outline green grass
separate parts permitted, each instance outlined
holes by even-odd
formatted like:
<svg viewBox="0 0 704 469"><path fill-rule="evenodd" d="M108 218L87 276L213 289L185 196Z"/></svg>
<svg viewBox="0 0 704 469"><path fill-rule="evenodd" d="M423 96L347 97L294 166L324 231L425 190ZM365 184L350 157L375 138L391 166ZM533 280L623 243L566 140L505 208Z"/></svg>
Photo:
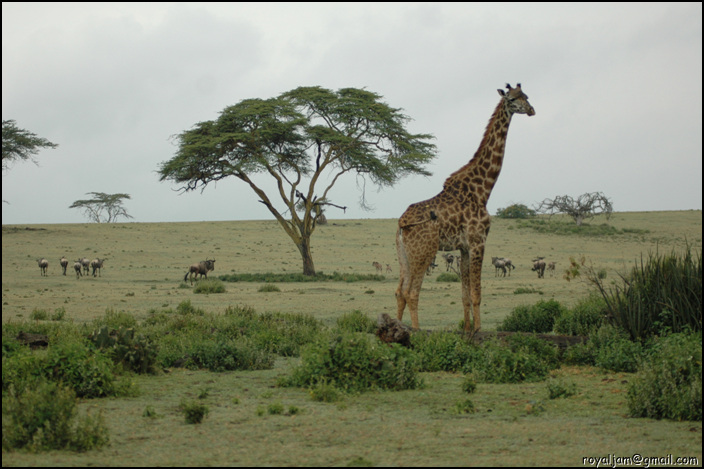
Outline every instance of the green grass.
<svg viewBox="0 0 704 469"><path fill-rule="evenodd" d="M279 387L275 384L302 363L292 345L288 356L277 355L268 369L214 372L177 367L156 375L126 375L131 397L81 399L78 404L79 415L103 415L111 443L104 450L81 453L58 451L46 453L3 452L3 465L254 465L532 465L583 466L583 457L608 455L695 456L702 462L701 423L629 418L628 390L636 375L584 366L563 366L548 373L575 394L550 400L546 381L494 385L477 379L474 393L467 394L464 373L456 371L420 372L421 389L336 394L328 387ZM69 332L61 326L70 322L93 331L99 318L110 327L130 327L131 321L200 318L204 338L209 332L208 322L227 315L228 308L254 310L285 335L280 315L308 315L328 327L338 327L338 319L357 311L374 321L379 313L396 314L394 292L399 278L394 243L395 220L343 220L319 227L313 237L313 258L318 272L334 272L350 277L311 282L281 280L301 273L301 261L296 249L275 221L209 222L207 231L197 231L195 223L90 225L84 224L3 227L3 323L33 322L53 339ZM615 213L609 222L620 234L613 236L563 236L515 228L517 220L493 219L483 273L483 327L494 331L516 306L551 298L571 308L589 293L590 285L584 280L564 281L561 274L569 265L569 258L584 255L588 263L607 272L606 282L627 271L648 250L701 248L701 211ZM462 317L461 284L434 281L444 269L438 269L425 280L420 299L420 327L437 331L455 327ZM192 287L180 288L189 264L212 256L218 260L212 276L258 274L263 280L225 282L225 293L195 294ZM108 257L101 278L61 276L58 258ZM196 401L210 410L199 425L186 425L179 404ZM538 255L557 262L557 276L540 279L530 269L531 259ZM488 259L492 256L510 257L517 266L510 277L497 278ZM282 276L273 281L282 291L266 294L258 291L270 274ZM378 280L372 261L391 265L395 271ZM50 259L49 275L41 278L35 259L41 255ZM257 339L277 350L282 344L272 335L257 335ZM32 311L46 311L47 319L31 320ZM52 321L52 313L62 308L61 320ZM146 408L158 418L144 418Z"/></svg>

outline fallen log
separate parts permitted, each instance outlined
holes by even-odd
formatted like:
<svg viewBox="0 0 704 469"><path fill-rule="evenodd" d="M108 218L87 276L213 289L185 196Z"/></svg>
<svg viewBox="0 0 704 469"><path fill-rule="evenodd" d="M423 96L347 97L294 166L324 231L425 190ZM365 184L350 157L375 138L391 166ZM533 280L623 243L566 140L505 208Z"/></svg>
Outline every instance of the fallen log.
<svg viewBox="0 0 704 469"><path fill-rule="evenodd" d="M28 345L32 349L48 346L48 336L43 334L39 334L27 333L21 330L16 338L16 339L23 344Z"/></svg>
<svg viewBox="0 0 704 469"><path fill-rule="evenodd" d="M491 331L481 331L474 333L466 333L459 330L457 333L464 335L468 340L479 344L489 339L496 338L502 340L513 335L519 335L534 336L540 339L553 343L562 351L573 345L584 344L589 339L585 336L574 336L547 334L541 333L537 334L521 332ZM429 333L432 331L413 331L411 327L402 323L399 319L391 318L387 313L383 313L378 316L376 336L385 343L398 343L407 347L410 347L410 337L413 332L424 332Z"/></svg>

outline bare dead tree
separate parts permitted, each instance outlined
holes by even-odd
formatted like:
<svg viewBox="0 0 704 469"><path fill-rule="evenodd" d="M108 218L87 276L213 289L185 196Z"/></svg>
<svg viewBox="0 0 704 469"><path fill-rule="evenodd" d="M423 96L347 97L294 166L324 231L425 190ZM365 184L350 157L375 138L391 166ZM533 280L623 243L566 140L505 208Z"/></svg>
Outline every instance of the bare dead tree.
<svg viewBox="0 0 704 469"><path fill-rule="evenodd" d="M534 209L538 212L551 215L562 213L566 214L573 218L577 226L581 226L584 220L592 218L600 213L604 213L609 220L614 208L610 199L600 192L581 194L576 200L569 195L557 196L553 199L545 199Z"/></svg>

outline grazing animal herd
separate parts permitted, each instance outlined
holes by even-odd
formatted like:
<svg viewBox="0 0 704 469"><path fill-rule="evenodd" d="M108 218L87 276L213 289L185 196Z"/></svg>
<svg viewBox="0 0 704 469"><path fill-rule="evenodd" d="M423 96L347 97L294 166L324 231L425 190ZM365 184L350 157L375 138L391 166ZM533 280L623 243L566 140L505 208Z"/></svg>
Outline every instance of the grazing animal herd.
<svg viewBox="0 0 704 469"><path fill-rule="evenodd" d="M511 275L511 270L517 269L511 259L503 257L491 257L491 262L495 269L495 276L499 276L506 277ZM549 262L544 261L544 257L539 257L532 260L531 271L536 271L539 278L544 278L544 273L547 269L551 276L555 276L556 262L553 261ZM459 274L460 256L456 256L450 253L442 253L442 257L446 265L446 271L453 271ZM426 275L430 275L432 271L437 265L433 259L426 271ZM378 273L382 273L382 264L376 261L371 263ZM393 272L389 264L386 264L387 268L386 273Z"/></svg>
<svg viewBox="0 0 704 469"><path fill-rule="evenodd" d="M83 276L87 276L92 268L92 277L102 277L101 272L104 263L107 259L96 258L92 260L88 258L84 257L78 259L74 262L73 266L77 279ZM207 273L214 270L215 259L208 259L191 265L184 278L184 282L191 276L191 284L193 284L193 276L198 280L198 276L207 279ZM49 261L44 257L37 259L37 263L40 268L40 272L41 276L48 276ZM69 260L63 255L59 261L62 271L62 275L66 276ZM387 263L387 272L390 272L390 267Z"/></svg>

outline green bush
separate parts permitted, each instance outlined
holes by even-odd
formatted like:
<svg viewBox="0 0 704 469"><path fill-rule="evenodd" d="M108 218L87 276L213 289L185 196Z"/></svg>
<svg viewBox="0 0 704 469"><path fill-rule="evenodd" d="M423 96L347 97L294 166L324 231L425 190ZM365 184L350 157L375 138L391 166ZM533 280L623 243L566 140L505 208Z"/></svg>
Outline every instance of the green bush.
<svg viewBox="0 0 704 469"><path fill-rule="evenodd" d="M340 330L350 332L359 332L374 333L377 327L377 325L375 321L359 310L356 310L349 313L346 313L337 319L336 324Z"/></svg>
<svg viewBox="0 0 704 469"><path fill-rule="evenodd" d="M326 380L322 379L316 383L311 387L310 392L311 397L314 401L323 402L338 402L341 398L339 392L335 386L331 384Z"/></svg>
<svg viewBox="0 0 704 469"><path fill-rule="evenodd" d="M515 383L527 381L539 381L546 378L550 370L557 368L559 364L557 348L550 343L529 335L514 335L506 339L506 344L498 340L489 340L482 344L480 354L476 355L472 361L466 365L464 371L473 374L485 382L494 383Z"/></svg>
<svg viewBox="0 0 704 469"><path fill-rule="evenodd" d="M109 396L119 394L114 372L114 365L111 359L102 352L93 350L85 342L71 341L55 343L48 348L46 358L43 364L43 375L53 381L60 381L74 390L77 396L89 398Z"/></svg>
<svg viewBox="0 0 704 469"><path fill-rule="evenodd" d="M242 339L222 341L204 340L193 343L186 354L189 358L186 366L201 368L216 372L231 370L259 370L272 368L274 363L274 357L267 351L255 346L247 337Z"/></svg>
<svg viewBox="0 0 704 469"><path fill-rule="evenodd" d="M547 386L548 394L549 399L555 399L563 397L569 397L576 394L577 387L575 382L558 379L552 379L547 382Z"/></svg>
<svg viewBox="0 0 704 469"><path fill-rule="evenodd" d="M534 217L536 215L536 211L530 208L523 204L513 204L509 206L504 208L499 208L496 213L496 218L513 219L521 219Z"/></svg>
<svg viewBox="0 0 704 469"><path fill-rule="evenodd" d="M588 279L597 286L605 301L613 323L628 332L633 339L644 339L653 335L661 335L671 332L702 331L702 264L701 253L692 254L689 246L684 254L674 252L670 255L650 254L646 262L641 256L640 264L635 266L628 275L622 276L622 282L611 287L605 285L598 275L591 273Z"/></svg>
<svg viewBox="0 0 704 469"><path fill-rule="evenodd" d="M556 300L551 299L546 301L540 301L532 306L519 306L514 309L497 328L498 331L523 332L544 333L552 331L556 320L567 310Z"/></svg>
<svg viewBox="0 0 704 469"><path fill-rule="evenodd" d="M280 288L277 285L268 283L263 285L256 291L261 292L281 292Z"/></svg>
<svg viewBox="0 0 704 469"><path fill-rule="evenodd" d="M194 287L193 292L197 294L224 293L226 291L225 287L221 280L215 279L206 279L198 282L196 286Z"/></svg>
<svg viewBox="0 0 704 469"><path fill-rule="evenodd" d="M555 321L554 329L556 333L562 334L573 335L588 336L597 330L601 325L607 315L606 304L601 296L591 295L589 297L582 299L571 309L564 311Z"/></svg>
<svg viewBox="0 0 704 469"><path fill-rule="evenodd" d="M279 384L289 386L311 387L322 381L327 382L346 392L361 392L374 389L397 390L418 388L422 383L417 374L418 369L416 357L411 351L397 344L383 344L367 334L353 333L333 333L328 337L322 338L304 348L301 354L301 364L294 368L291 375Z"/></svg>
<svg viewBox="0 0 704 469"><path fill-rule="evenodd" d="M128 328L120 327L116 330L109 330L107 326L96 330L89 336L89 340L99 349L105 351L117 365L118 364L127 370L142 374L149 373L153 374L157 372L157 363L158 351L156 346L150 341L140 334L135 336L135 332L133 328Z"/></svg>
<svg viewBox="0 0 704 469"><path fill-rule="evenodd" d="M200 424L209 413L209 409L206 405L196 401L185 401L185 400L180 403L179 407L184 415L185 421L188 424Z"/></svg>
<svg viewBox="0 0 704 469"><path fill-rule="evenodd" d="M590 336L587 345L594 359L593 364L606 370L628 372L635 372L643 355L643 348L640 343L631 341L626 332L611 325L605 324Z"/></svg>
<svg viewBox="0 0 704 469"><path fill-rule="evenodd" d="M457 274L449 272L445 272L438 275L436 279L436 282L460 282L460 278Z"/></svg>
<svg viewBox="0 0 704 469"><path fill-rule="evenodd" d="M97 329L103 327L107 327L110 329L129 328L133 328L137 326L137 320L132 314L125 312L117 312L110 308L108 308L103 316L92 321L93 327Z"/></svg>
<svg viewBox="0 0 704 469"><path fill-rule="evenodd" d="M60 450L85 451L103 446L109 441L108 432L101 414L95 417L89 415L78 420L76 406L76 395L73 390L59 383L41 380L19 392L12 386L7 394L3 394L2 405L2 432L3 450L26 449L31 451Z"/></svg>
<svg viewBox="0 0 704 469"><path fill-rule="evenodd" d="M478 347L470 343L461 336L451 332L435 332L431 333L419 333L411 335L411 342L414 352L418 355L419 361L420 371L430 372L439 371L461 371L465 366L469 362L478 354Z"/></svg>
<svg viewBox="0 0 704 469"><path fill-rule="evenodd" d="M630 415L634 417L645 417L649 418L698 421L702 421L702 337L700 333L674 334L664 338L658 338L652 346L652 350L642 364L635 378L630 381L628 389L628 404Z"/></svg>

